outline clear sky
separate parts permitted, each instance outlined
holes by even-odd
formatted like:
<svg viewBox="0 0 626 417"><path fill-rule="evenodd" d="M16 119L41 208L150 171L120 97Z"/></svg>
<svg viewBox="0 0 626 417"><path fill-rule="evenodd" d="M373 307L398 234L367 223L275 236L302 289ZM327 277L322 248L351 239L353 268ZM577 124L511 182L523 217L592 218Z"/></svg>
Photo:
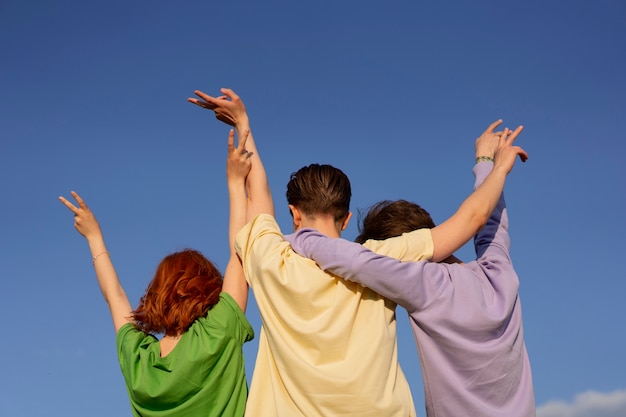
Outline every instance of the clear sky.
<svg viewBox="0 0 626 417"><path fill-rule="evenodd" d="M622 0L526 1L287 1L27 1L0 0L0 188L7 199L0 207L0 314L3 320L0 416L131 416L123 379L117 363L112 322L98 288L86 242L74 229L72 215L56 198L76 189L85 199L101 223L112 258L133 305L137 303L162 256L189 246L200 250L223 270L228 259L225 163L228 128L207 112L185 101L198 88L216 96L220 87L231 87L245 100L274 195L279 223L287 233L291 224L283 192L290 173L311 162L328 163L343 169L353 181L353 212L382 199L406 198L424 206L438 223L449 217L471 190L475 139L489 123L501 117L507 127L526 126L517 142L531 155L526 164L516 163L505 188L511 224L512 256L520 278L526 342L532 364L539 417L622 417L626 415L626 337L624 245L626 202L626 4ZM424 416L422 382L414 343L404 310L398 309L401 364L411 384L419 416ZM252 374L257 348L256 341L245 345L248 378ZM247 314L258 335L260 320L252 297ZM471 245L457 252L463 260L474 257ZM352 240L358 232L354 221L343 236Z"/></svg>

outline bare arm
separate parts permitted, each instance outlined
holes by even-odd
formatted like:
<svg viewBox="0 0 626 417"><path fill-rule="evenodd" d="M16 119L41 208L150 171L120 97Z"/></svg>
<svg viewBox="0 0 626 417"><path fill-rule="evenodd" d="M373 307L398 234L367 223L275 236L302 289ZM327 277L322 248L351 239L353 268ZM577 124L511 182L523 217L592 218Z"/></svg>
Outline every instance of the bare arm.
<svg viewBox="0 0 626 417"><path fill-rule="evenodd" d="M241 262L234 248L235 237L238 231L245 225L247 205L245 187L246 178L251 168L250 157L251 153L246 151L246 140L249 132L245 130L243 136L239 136L239 142L236 148L234 144L234 133L231 129L228 140L227 175L230 208L229 235L230 258L226 268L222 290L232 296L244 313L246 311L248 294L248 286L244 274Z"/></svg>
<svg viewBox="0 0 626 417"><path fill-rule="evenodd" d="M440 261L446 258L470 240L485 224L495 208L503 189L507 175L511 170L518 155L523 162L528 158L527 154L520 146L513 146L513 143L524 127L520 126L514 131L505 128L503 132L494 132L495 128L502 122L500 120L491 124L485 132L476 140L476 148L477 156L490 156L477 154L494 152L495 158L494 167L483 183L463 202L455 214L441 224L432 229L432 236L434 244L433 261Z"/></svg>
<svg viewBox="0 0 626 417"><path fill-rule="evenodd" d="M95 217L82 199L77 193L72 191L71 193L78 204L78 208L64 197L59 197L59 199L74 215L75 221L74 225L78 232L86 238L89 245L96 274L101 291L109 307L116 333L125 324L133 321L131 317L132 312L132 308L123 288L119 280L106 247L100 227Z"/></svg>
<svg viewBox="0 0 626 417"><path fill-rule="evenodd" d="M271 192L267 178L266 172L263 165L250 128L250 124L244 103L236 93L230 89L222 88L220 97L213 97L197 90L194 93L201 99L189 97L188 101L201 107L214 111L217 119L236 128L238 135L242 137L244 130L249 131L246 143L246 148L252 155L250 159L252 166L247 178L246 186L248 193L247 221L262 213L274 215L274 207Z"/></svg>

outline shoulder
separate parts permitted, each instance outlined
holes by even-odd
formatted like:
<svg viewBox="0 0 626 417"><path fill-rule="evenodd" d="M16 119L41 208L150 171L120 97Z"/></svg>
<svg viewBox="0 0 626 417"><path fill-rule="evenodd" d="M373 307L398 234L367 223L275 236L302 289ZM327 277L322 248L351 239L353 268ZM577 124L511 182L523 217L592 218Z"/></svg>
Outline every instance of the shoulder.
<svg viewBox="0 0 626 417"><path fill-rule="evenodd" d="M147 349L152 343L158 343L158 339L152 335L145 333L137 328L132 323L128 323L119 328L116 337L116 345L120 361L123 361L123 358L132 356L139 349Z"/></svg>
<svg viewBox="0 0 626 417"><path fill-rule="evenodd" d="M266 214L261 214L256 217L241 229L237 235L235 241L235 248L244 263L254 256L256 265L262 260L266 261L282 254L291 247L284 237L274 217Z"/></svg>
<svg viewBox="0 0 626 417"><path fill-rule="evenodd" d="M131 338L133 339L140 340L146 338L147 334L140 330L132 323L127 323L120 327L116 335L116 339L119 344L123 340Z"/></svg>
<svg viewBox="0 0 626 417"><path fill-rule="evenodd" d="M245 318L245 315L237 303L234 299L229 293L222 291L220 294L218 303L215 304L207 313L207 317L211 315L211 314L216 315L220 314L224 315L235 316L235 317L242 316Z"/></svg>
<svg viewBox="0 0 626 417"><path fill-rule="evenodd" d="M262 236L275 236L282 239L282 234L280 228L277 223L275 218L273 216L266 214L260 214L254 218L249 222L237 233L235 241L237 246L244 247L252 242Z"/></svg>
<svg viewBox="0 0 626 417"><path fill-rule="evenodd" d="M280 232L280 228L277 223L276 219L272 216L268 214L259 214L244 226L244 229L249 228L247 229L254 230L261 230L266 229Z"/></svg>
<svg viewBox="0 0 626 417"><path fill-rule="evenodd" d="M213 306L207 313L207 315L198 319L198 321L203 327L214 328L220 328L226 331L237 331L244 335L244 339L249 340L253 338L254 333L251 325L247 319L244 313L231 295L225 292L221 292L218 303Z"/></svg>

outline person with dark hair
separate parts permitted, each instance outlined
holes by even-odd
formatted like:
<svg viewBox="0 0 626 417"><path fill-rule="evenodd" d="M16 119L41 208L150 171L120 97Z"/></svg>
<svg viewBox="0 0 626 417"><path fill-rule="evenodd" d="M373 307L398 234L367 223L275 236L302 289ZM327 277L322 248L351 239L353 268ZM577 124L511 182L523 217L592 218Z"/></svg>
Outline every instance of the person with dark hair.
<svg viewBox="0 0 626 417"><path fill-rule="evenodd" d="M370 289L325 272L312 262L294 253L275 220L269 187L259 156L255 154L248 180L250 184L248 200L248 223L236 236L236 247L243 263L246 278L253 291L262 319L259 348L246 411L247 416L305 417L351 415L363 417L397 416L404 417L416 415L408 383L398 363L395 312L395 304ZM347 226L352 214L349 210L351 191L349 179L340 169L325 164L310 164L293 173L287 186L287 201L292 217L293 229L314 228L327 236L338 238ZM497 174L466 200L454 216L435 229L414 232L412 239L400 237L406 244L396 252L413 260L432 257L442 259L447 257L485 224L498 199L504 180ZM214 97L195 90L196 97L187 99L192 103L215 112L216 117L239 131L251 127L242 99L229 89L221 89L222 96ZM483 135L498 136L502 133L493 131L500 121L491 125Z"/></svg>
<svg viewBox="0 0 626 417"><path fill-rule="evenodd" d="M258 352L245 416L305 417L351 415L366 417L393 416L412 417L416 415L408 383L398 363L394 313L385 300L372 291L355 284L344 282L322 271L309 260L294 254L275 220L271 194L264 169L255 148L249 177L248 214L249 223L237 234L236 247L242 260L246 278L254 294L262 319ZM351 215L349 208L351 193L350 182L342 171L329 165L311 164L293 173L287 186L287 199L295 229L313 222L330 235L338 236L347 225ZM196 90L197 98L189 98L190 102L215 112L217 118L233 126L239 131L249 129L250 123L243 102L232 90L222 89L223 96L215 98Z"/></svg>
<svg viewBox="0 0 626 417"><path fill-rule="evenodd" d="M436 226L429 213L419 205L405 200L402 199L394 201L388 200L383 200L371 206L364 217L360 211L358 226L359 234L355 239L355 243L365 244L368 240L377 241L381 241L420 229L434 229ZM460 260L453 255L451 255L440 262L451 263L460 262Z"/></svg>
<svg viewBox="0 0 626 417"><path fill-rule="evenodd" d="M313 260L323 269L342 278L368 287L407 310L419 353L423 377L427 416L434 417L479 416L484 417L528 417L536 415L530 362L524 342L518 278L509 255L508 215L502 192L499 200L486 225L474 237L477 260L467 263L402 262L379 254L387 252L374 239L398 240L398 236L410 236L415 227L435 227L427 212L417 205L404 201L379 203L367 214L358 240L367 245L379 245L376 254L359 244L340 239L332 239L313 229L302 229L287 238L296 252ZM477 163L474 168L477 184L491 172L504 180L512 168L518 154L524 160L528 157L523 149L511 145L516 136L505 130L499 141L495 156L478 150L484 143L477 141Z"/></svg>
<svg viewBox="0 0 626 417"><path fill-rule="evenodd" d="M239 147L234 147L234 133L229 134L229 150L227 164L228 187L231 198L229 232L231 254L223 279L217 268L197 250L188 249L168 255L159 264L155 274L137 308L133 310L115 271L98 222L82 198L75 192L71 192L77 206L63 197L58 198L74 215L76 229L88 242L96 275L103 295L110 309L115 330L119 363L125 380L133 414L139 417L189 416L194 417L227 416L243 416L247 397L247 384L242 346L254 337L253 330L245 316L248 290L241 264L234 250L234 233L244 225L246 213L245 178L250 168L249 153L245 148L245 136L240 136Z"/></svg>
<svg viewBox="0 0 626 417"><path fill-rule="evenodd" d="M380 240L384 240L388 238L398 236L406 232L426 228L430 229L435 227L435 224L428 212L418 205L405 200L382 200L369 208L366 215L359 219L359 235L355 238L355 242L362 244L369 239Z"/></svg>

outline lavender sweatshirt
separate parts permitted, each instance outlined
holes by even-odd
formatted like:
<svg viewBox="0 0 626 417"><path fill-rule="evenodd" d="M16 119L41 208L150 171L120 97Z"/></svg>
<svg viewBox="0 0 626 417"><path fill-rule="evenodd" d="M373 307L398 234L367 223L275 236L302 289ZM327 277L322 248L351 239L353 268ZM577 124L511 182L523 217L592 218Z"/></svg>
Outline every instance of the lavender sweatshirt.
<svg viewBox="0 0 626 417"><path fill-rule="evenodd" d="M420 356L428 417L462 417L466 416L497 417L535 416L534 397L530 365L523 337L522 314L518 291L519 281L509 255L508 215L502 195L486 226L474 237L477 260L464 264L443 264L431 262L404 262L374 253L360 245L340 238L329 238L312 229L304 229L286 237L296 252L317 262L321 268L347 280L354 281L375 291L407 309ZM493 164L482 162L473 167L477 186L485 179Z"/></svg>

